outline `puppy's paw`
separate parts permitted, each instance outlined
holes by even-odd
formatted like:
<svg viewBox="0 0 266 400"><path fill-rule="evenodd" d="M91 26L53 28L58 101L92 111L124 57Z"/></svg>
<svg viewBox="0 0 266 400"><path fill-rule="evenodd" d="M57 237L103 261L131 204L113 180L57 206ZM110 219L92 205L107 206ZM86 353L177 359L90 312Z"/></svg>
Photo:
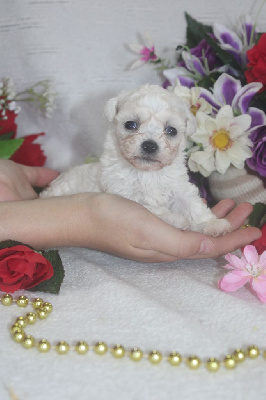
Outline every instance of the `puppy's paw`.
<svg viewBox="0 0 266 400"><path fill-rule="evenodd" d="M232 228L229 222L225 219L213 219L209 221L203 230L203 233L207 235L217 237L225 234L231 232Z"/></svg>

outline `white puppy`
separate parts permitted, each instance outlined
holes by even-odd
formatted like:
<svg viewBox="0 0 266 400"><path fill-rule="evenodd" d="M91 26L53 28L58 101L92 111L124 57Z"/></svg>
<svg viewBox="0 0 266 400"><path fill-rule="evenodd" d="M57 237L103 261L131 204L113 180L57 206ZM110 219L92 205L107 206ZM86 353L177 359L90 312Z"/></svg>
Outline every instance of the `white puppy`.
<svg viewBox="0 0 266 400"><path fill-rule="evenodd" d="M229 222L224 219L217 219L207 207L199 196L197 187L189 182L185 161L186 136L195 130L195 118L181 100L173 93L158 86L152 85L145 85L136 90L122 93L108 101L104 112L113 125L107 134L103 153L99 162L76 167L60 175L40 196L45 197L67 195L84 192L106 192L116 194L135 201L141 204L153 213L168 223L181 229L188 229L215 236L228 232L231 228Z"/></svg>

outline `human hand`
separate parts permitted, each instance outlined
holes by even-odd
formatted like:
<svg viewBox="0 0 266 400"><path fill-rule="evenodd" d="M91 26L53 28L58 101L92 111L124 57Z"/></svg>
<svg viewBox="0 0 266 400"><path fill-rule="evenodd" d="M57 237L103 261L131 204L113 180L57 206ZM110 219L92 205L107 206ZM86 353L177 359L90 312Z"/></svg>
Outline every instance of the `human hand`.
<svg viewBox="0 0 266 400"><path fill-rule="evenodd" d="M173 261L179 259L213 258L233 251L253 241L261 236L260 230L256 228L239 229L253 209L249 203L244 203L234 208L234 202L228 199L220 202L211 210L219 218L227 218L232 227L232 232L216 238L204 235L200 233L188 231L182 231L171 226L155 216L138 204L117 196L99 194L92 199L92 221L95 228L92 239L94 248L139 261L150 262L158 262Z"/></svg>
<svg viewBox="0 0 266 400"><path fill-rule="evenodd" d="M41 167L30 167L18 164L10 160L0 160L0 201L13 201L33 199L38 197L37 193L34 191L33 187L43 187L58 176L57 172L47 168Z"/></svg>
<svg viewBox="0 0 266 400"><path fill-rule="evenodd" d="M0 204L0 240L12 239L26 243L36 248L43 249L54 247L71 246L91 248L134 260L144 262L166 262L181 259L213 258L232 251L249 243L261 236L261 231L256 228L248 228L238 230L252 210L252 206L246 203L234 208L233 200L224 200L214 207L213 212L220 218L226 217L230 223L233 231L223 236L214 238L195 232L179 230L169 225L151 213L139 204L119 196L103 193L85 193L77 195L13 202L4 202Z"/></svg>

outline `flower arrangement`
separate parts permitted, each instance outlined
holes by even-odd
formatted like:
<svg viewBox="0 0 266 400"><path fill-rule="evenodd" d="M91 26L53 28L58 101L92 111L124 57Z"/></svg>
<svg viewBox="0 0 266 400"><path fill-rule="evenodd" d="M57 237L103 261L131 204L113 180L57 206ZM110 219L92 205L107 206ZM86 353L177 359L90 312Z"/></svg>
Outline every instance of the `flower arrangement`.
<svg viewBox="0 0 266 400"><path fill-rule="evenodd" d="M28 135L22 138L17 138L17 128L16 119L22 108L17 103L27 102L33 105L41 111L46 116L51 116L55 94L52 90L49 81L40 81L28 89L18 93L15 92L13 82L9 79L3 79L0 83L0 158L5 159L10 159L21 164L32 166L43 166L45 162L46 158L41 148L40 144L34 142L36 139L45 134L43 133Z"/></svg>
<svg viewBox="0 0 266 400"><path fill-rule="evenodd" d="M233 291L249 282L252 288L263 302L266 302L266 147L266 33L258 32L257 23L249 15L241 19L231 28L219 23L204 25L186 13L186 44L177 46L177 60L175 64L158 56L151 38L148 34L144 35L142 44L134 44L129 46L132 51L138 54L138 59L133 62L129 69L134 69L148 63L153 65L161 74L163 87L172 91L184 101L195 116L197 124L196 131L188 138L187 151L187 164L191 179L199 188L202 196L210 203L217 200L227 197L234 198L237 202L248 201L254 203L254 209L249 219L248 223L261 229L263 235L260 239L244 249L241 259L234 255L229 254L225 257L228 262L225 268L233 270L220 281L219 286L222 290ZM244 187L243 193L239 193ZM239 179L238 170L241 175ZM264 0L261 7L265 4Z"/></svg>
<svg viewBox="0 0 266 400"><path fill-rule="evenodd" d="M258 31L256 22L249 16L241 19L232 29L216 22L213 26L203 24L186 13L187 28L185 45L177 45L177 61L174 65L158 56L150 37L146 35L144 39L144 45L138 44L130 45L131 50L139 55L139 59L133 62L130 68L133 69L147 63L153 64L163 77L163 86L169 90L173 91L187 103L196 118L197 126L195 133L188 138L187 157L189 171L208 199L218 180L223 178L228 182L231 171L242 171L258 180L259 189L251 188L260 192L253 202L266 202L265 190L266 176L266 34ZM233 197L231 193L221 197Z"/></svg>

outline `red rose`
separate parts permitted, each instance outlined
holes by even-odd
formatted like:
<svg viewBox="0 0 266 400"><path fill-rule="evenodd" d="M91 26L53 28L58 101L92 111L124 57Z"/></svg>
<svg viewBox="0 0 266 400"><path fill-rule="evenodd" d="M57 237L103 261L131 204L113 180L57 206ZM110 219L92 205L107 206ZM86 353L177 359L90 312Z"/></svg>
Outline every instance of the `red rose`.
<svg viewBox="0 0 266 400"><path fill-rule="evenodd" d="M54 274L53 268L50 262L45 257L24 245L17 245L12 247L6 248L0 250L0 290L6 292L12 293L20 289L28 289L37 285L42 281L50 279Z"/></svg>
<svg viewBox="0 0 266 400"><path fill-rule="evenodd" d="M264 224L261 229L262 233L262 235L260 239L256 240L254 242L250 243L255 246L257 250L259 255L266 251L266 224Z"/></svg>
<svg viewBox="0 0 266 400"><path fill-rule="evenodd" d="M41 148L41 145L37 143L33 143L35 139L36 139L40 136L45 134L43 133L39 133L41 134L36 134L30 135L23 137L24 141L20 148L14 153L10 159L20 164L26 165L29 166L43 166L46 160L46 157L43 152Z"/></svg>
<svg viewBox="0 0 266 400"><path fill-rule="evenodd" d="M14 111L6 110L6 115L7 119L0 119L0 135L4 135L10 133L12 133L11 139L12 137L13 139L16 135L17 129L17 125L15 122L15 120L17 116Z"/></svg>
<svg viewBox="0 0 266 400"><path fill-rule="evenodd" d="M254 45L251 49L247 51L248 64L247 65L248 69L244 73L248 83L255 82L260 82L264 85L261 91L266 91L266 33L263 33L260 38L257 45Z"/></svg>

